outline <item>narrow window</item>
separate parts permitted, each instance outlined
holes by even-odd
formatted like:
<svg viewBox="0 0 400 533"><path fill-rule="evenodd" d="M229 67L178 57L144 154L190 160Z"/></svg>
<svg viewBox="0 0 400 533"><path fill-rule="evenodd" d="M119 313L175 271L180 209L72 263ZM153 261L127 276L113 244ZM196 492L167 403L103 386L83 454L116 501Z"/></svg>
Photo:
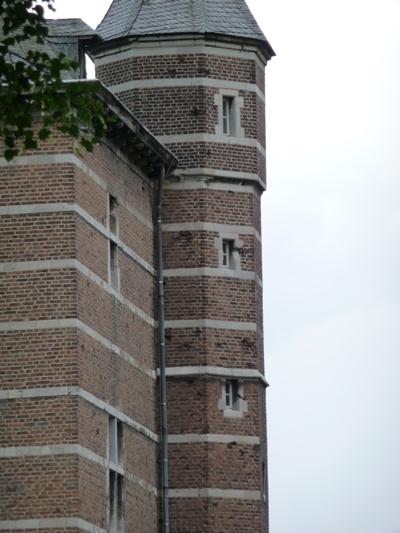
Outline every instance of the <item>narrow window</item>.
<svg viewBox="0 0 400 533"><path fill-rule="evenodd" d="M117 200L114 196L110 195L109 196L109 230L116 235L118 234L118 228L117 211L117 207L118 205Z"/></svg>
<svg viewBox="0 0 400 533"><path fill-rule="evenodd" d="M248 403L244 397L244 390L243 383L237 379L226 379L221 382L221 396L218 401L218 407L223 413L224 417L236 418L243 417L245 412L248 410Z"/></svg>
<svg viewBox="0 0 400 533"><path fill-rule="evenodd" d="M231 381L227 381L226 383L225 381L225 401L226 407L231 408L232 406L232 383Z"/></svg>
<svg viewBox="0 0 400 533"><path fill-rule="evenodd" d="M108 426L108 465L109 487L109 533L123 533L123 501L124 479L122 467L122 450L123 426L122 422L109 415Z"/></svg>
<svg viewBox="0 0 400 533"><path fill-rule="evenodd" d="M234 241L229 239L223 239L222 242L222 266L225 268L232 268L234 267L233 256L233 247Z"/></svg>
<svg viewBox="0 0 400 533"><path fill-rule="evenodd" d="M115 289L118 289L119 282L118 259L118 245L114 240L118 233L118 224L117 211L118 203L116 197L109 195L108 198L108 225L111 235L109 239L109 278L111 286Z"/></svg>
<svg viewBox="0 0 400 533"><path fill-rule="evenodd" d="M122 441L122 422L118 420L114 417L110 416L109 419L109 433L108 431L109 441L108 439L109 444L108 448L109 452L109 462L119 465L121 461Z"/></svg>
<svg viewBox="0 0 400 533"><path fill-rule="evenodd" d="M119 288L118 287L118 248L117 244L113 241L109 239L109 262L110 282L111 286L115 289Z"/></svg>
<svg viewBox="0 0 400 533"><path fill-rule="evenodd" d="M123 487L124 479L122 475L114 471L110 470L109 475L109 533L123 533Z"/></svg>
<svg viewBox="0 0 400 533"><path fill-rule="evenodd" d="M225 383L225 404L226 408L235 410L239 408L239 385L237 380L226 380Z"/></svg>
<svg viewBox="0 0 400 533"><path fill-rule="evenodd" d="M223 96L222 103L222 130L224 135L232 135L233 133L232 129L233 125L232 115L234 98L227 96Z"/></svg>
<svg viewBox="0 0 400 533"><path fill-rule="evenodd" d="M109 518L110 532L117 532L117 518L118 514L117 509L118 504L117 485L117 473L110 470L109 475Z"/></svg>

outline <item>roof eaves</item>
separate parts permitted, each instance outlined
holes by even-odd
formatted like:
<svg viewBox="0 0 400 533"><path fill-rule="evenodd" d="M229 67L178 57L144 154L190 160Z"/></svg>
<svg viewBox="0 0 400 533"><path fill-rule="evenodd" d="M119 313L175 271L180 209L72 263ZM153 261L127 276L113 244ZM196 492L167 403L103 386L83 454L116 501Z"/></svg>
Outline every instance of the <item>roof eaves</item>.
<svg viewBox="0 0 400 533"><path fill-rule="evenodd" d="M97 80L73 80L69 83L89 83L96 84L98 97L104 102L110 112L117 118L117 122L109 128L108 135L110 135L126 156L149 175L152 176L160 164L164 164L172 170L176 168L178 164L177 158L161 143L156 138L135 116L107 87Z"/></svg>

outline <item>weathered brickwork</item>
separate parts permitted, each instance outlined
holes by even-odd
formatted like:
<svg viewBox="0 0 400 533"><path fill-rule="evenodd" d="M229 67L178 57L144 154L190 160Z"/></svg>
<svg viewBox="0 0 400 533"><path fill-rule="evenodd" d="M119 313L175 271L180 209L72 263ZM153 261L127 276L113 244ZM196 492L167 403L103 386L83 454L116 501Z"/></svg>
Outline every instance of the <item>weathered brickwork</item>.
<svg viewBox="0 0 400 533"><path fill-rule="evenodd" d="M48 330L39 330L8 332L0 333L0 356L2 363L2 371L0 375L0 388L4 390L49 387L54 386L77 385L79 381L78 352L78 336L75 329Z"/></svg>
<svg viewBox="0 0 400 533"><path fill-rule="evenodd" d="M256 147L207 142L173 142L166 144L171 151L179 158L179 169L198 168L210 168L229 171L252 173L259 176L265 182L265 158Z"/></svg>
<svg viewBox="0 0 400 533"><path fill-rule="evenodd" d="M0 322L23 321L76 318L75 292L76 282L76 272L71 269L35 272L19 272L3 273L0 280L0 292L3 296L0 302Z"/></svg>
<svg viewBox="0 0 400 533"><path fill-rule="evenodd" d="M34 528L35 529L28 528L30 529L23 528L25 529L4 529L5 533L61 533L85 533L84 530L80 529L70 528L66 529L54 528L49 529L46 527L40 527L40 529Z"/></svg>
<svg viewBox="0 0 400 533"><path fill-rule="evenodd" d="M0 263L8 265L0 277L1 360L0 391L26 391L24 398L0 399L0 448L8 451L8 456L0 458L0 520L22 520L79 518L104 530L108 528L107 450L109 414L102 407L114 408L138 426L123 425L124 496L127 508L126 519L131 525L135 519L141 531L155 531L158 520L158 509L155 488L157 484L157 443L139 433L137 427L157 433L154 334L154 277L152 272L154 255L153 212L153 184L104 145L95 149L95 154L78 157L72 153L71 142L57 135L49 145L8 167L0 167L1 180L0 205L7 209L0 213ZM109 193L117 199L119 288L115 291L110 285L108 213ZM79 446L88 457L81 457L71 446ZM90 402L80 397L76 393L89 395ZM68 159L69 163L58 163L57 158ZM26 451L21 455L16 454L21 447ZM18 327L12 332L11 323Z"/></svg>
<svg viewBox="0 0 400 533"><path fill-rule="evenodd" d="M218 244L220 237L220 233L215 232L193 231L184 230L179 232L165 232L165 248L164 253L165 265L167 269L204 267L220 267L219 250ZM260 270L261 244L255 236L232 233L232 237L238 235L242 243L239 253L240 263L240 270L246 272L254 272L260 275Z"/></svg>
<svg viewBox="0 0 400 533"><path fill-rule="evenodd" d="M218 487L222 489L257 490L260 484L260 452L258 444L250 445L239 444L234 441L228 444L214 443L210 445L204 443L196 444L170 445L171 477L171 482L175 488L197 488L199 484L203 487ZM214 465L214 469L209 469L207 464L211 461Z"/></svg>
<svg viewBox="0 0 400 533"><path fill-rule="evenodd" d="M255 531L265 531L265 524L262 518L263 513L262 506L258 501L246 501L235 499L228 500L216 498L212 502L205 498L190 498L174 499L171 500L172 530L181 533L189 531L192 533L202 533L209 531L215 533L224 533L227 531L238 531L245 533L252 533ZM187 515L193 517L193 525L190 526L190 530L187 529Z"/></svg>
<svg viewBox="0 0 400 533"><path fill-rule="evenodd" d="M46 154L50 155L62 153L65 154L73 152L76 141L69 136L59 131L55 130L48 139L40 143L36 149L23 151L27 155L42 155ZM34 121L32 129L37 137L39 126L39 118ZM5 145L3 136L0 139L0 151L3 155Z"/></svg>
<svg viewBox="0 0 400 533"><path fill-rule="evenodd" d="M167 135L203 133L215 134L218 123L218 108L215 102L215 95L220 95L220 89L201 86L179 87L135 89L119 92L118 96L125 105L157 135ZM238 95L243 99L244 105L241 111L241 125L244 129L245 137L257 139L260 127L257 116L257 112L262 110L263 104L255 92L238 91ZM266 139L262 138L263 144Z"/></svg>
<svg viewBox="0 0 400 533"><path fill-rule="evenodd" d="M0 433L0 447L23 446L41 446L59 444L69 444L76 443L78 438L77 410L78 402L77 397L66 397L62 398L44 398L9 400L4 400L0 402L2 429Z"/></svg>
<svg viewBox="0 0 400 533"><path fill-rule="evenodd" d="M254 332L225 330L214 328L171 328L167 330L167 343L168 365L172 367L189 365L194 366L203 365L201 366L211 365L232 368L256 368L263 373L264 365L262 345L262 339L260 335Z"/></svg>
<svg viewBox="0 0 400 533"><path fill-rule="evenodd" d="M18 520L26 518L48 518L76 516L79 507L78 476L78 458L73 456L59 456L55 457L26 457L14 459L0 459L0 491L2 504L0 512L0 520Z"/></svg>
<svg viewBox="0 0 400 533"><path fill-rule="evenodd" d="M80 346L79 368L80 384L84 389L98 398L107 398L110 403L132 418L154 431L157 431L155 420L156 400L156 380L147 371L131 367L132 363L108 349L101 344L80 331L77 338Z"/></svg>
<svg viewBox="0 0 400 533"><path fill-rule="evenodd" d="M256 62L252 60L240 58L240 50L237 57L227 57L223 55L210 55L203 53L161 55L157 56L152 55L146 56L145 55L112 62L96 67L96 75L106 85L111 86L134 80L153 79L198 78L209 78L227 81L250 83L256 84L263 92L264 74Z"/></svg>
<svg viewBox="0 0 400 533"><path fill-rule="evenodd" d="M97 65L97 77L114 90L126 109L109 93L106 98L124 117L91 154L74 152L74 141L60 132L10 165L0 164L0 362L0 529L7 532L6 521L15 521L8 531L18 532L18 519L27 521L20 531L40 533L110 532L111 528L110 490L118 472L121 493L118 497L125 533L157 533L160 529L160 429L157 330L155 202L157 191L156 170L178 157L165 184L162 217L168 390L169 466L171 533L268 533L267 508L265 390L262 323L261 223L260 198L266 181L263 54L254 40L211 41L207 38L190 40L156 54L154 45L131 41L132 57L120 60L112 43L107 51L109 63ZM222 97L231 97L229 136L222 123ZM32 526L37 519L55 519L53 525ZM152 132L145 131L128 109ZM119 457L113 454L110 439L114 441ZM120 132L129 130L130 139L123 139ZM171 153L155 140L158 136Z"/></svg>
<svg viewBox="0 0 400 533"><path fill-rule="evenodd" d="M0 261L5 263L10 262L33 261L65 259L74 257L75 251L73 237L75 229L75 219L68 213L45 213L41 214L7 215L1 217L2 230L0 234Z"/></svg>
<svg viewBox="0 0 400 533"><path fill-rule="evenodd" d="M240 225L253 227L260 232L261 221L260 210L260 199L256 192L239 192L197 189L198 190L169 190L167 189L165 193L165 206L164 223L171 223L201 222L205 221L222 224Z"/></svg>
<svg viewBox="0 0 400 533"><path fill-rule="evenodd" d="M169 384L169 410L170 432L174 434L187 433L216 433L234 435L258 435L260 430L259 421L259 404L265 391L262 386L256 383L244 382L244 396L248 404L248 410L244 412L242 417L224 417L218 406L219 400L222 396L222 383L216 380L212 381L187 379L171 380ZM229 476L229 471L224 475Z"/></svg>
<svg viewBox="0 0 400 533"><path fill-rule="evenodd" d="M35 165L34 172L31 165L13 165L5 167L0 167L0 178L1 182L0 195L0 206L43 203L70 202L74 201L74 167L69 164L57 164L53 165Z"/></svg>
<svg viewBox="0 0 400 533"><path fill-rule="evenodd" d="M257 318L255 304L255 284L251 281L202 276L189 278L170 278L165 282L166 294L166 313L169 320L201 319L222 320L245 322L255 322ZM196 297L191 296L195 287ZM173 297L179 293L179 298Z"/></svg>
<svg viewBox="0 0 400 533"><path fill-rule="evenodd" d="M97 72L102 81L117 88L119 97L156 135L165 136L168 148L179 158L179 169L184 176L188 169L211 169L237 185L231 192L220 180L220 188L166 188L164 200L164 264L168 274L165 280L166 318L170 321L182 321L182 327L167 327L167 365L172 371L174 367L211 367L264 372L262 328L261 243L260 188L249 184L239 191L237 176L257 176L260 182L265 182L265 106L259 92L240 89L233 93L240 98L240 125L242 138L233 137L226 143L212 137L221 132L220 114L216 101L233 88L231 82L251 84L264 94L264 73L257 59L242 58L238 50L236 57L202 53L138 56L99 65ZM267 531L266 496L265 386L260 380L239 380L246 407L240 416L226 417L221 406L225 380L205 377L171 377L168 386L169 430L173 435L203 434L259 436L259 444L187 443L170 445L170 481L172 489L184 492L171 497L171 527L174 532L189 532ZM185 490L202 488L247 491L250 499L207 496L184 498ZM232 271L223 271L221 250L222 239L230 237L240 244ZM227 324L227 328L205 327L200 321L217 321ZM148 85L151 79L168 79L166 86ZM207 78L207 83L191 81L185 86L185 78ZM184 326L187 320L199 321L199 327ZM183 136L197 134L209 135L202 140ZM210 272L197 273L199 268L215 269L215 276ZM246 323L244 329L234 330L237 323ZM141 80L147 85L135 87L133 82ZM220 83L226 81L226 93Z"/></svg>

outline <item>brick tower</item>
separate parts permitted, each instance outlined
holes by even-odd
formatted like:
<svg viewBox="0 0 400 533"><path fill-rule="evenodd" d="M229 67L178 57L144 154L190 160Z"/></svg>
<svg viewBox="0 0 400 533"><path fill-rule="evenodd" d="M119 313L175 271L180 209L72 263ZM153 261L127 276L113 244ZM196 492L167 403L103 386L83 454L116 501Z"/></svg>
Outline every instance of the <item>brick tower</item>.
<svg viewBox="0 0 400 533"><path fill-rule="evenodd" d="M268 532L264 365L263 361L260 197L265 187L264 67L274 53L243 0L147 0L115 0L97 30L103 41L92 49L97 76L179 160L179 167L166 180L163 215L167 356L170 530L175 533L182 532Z"/></svg>

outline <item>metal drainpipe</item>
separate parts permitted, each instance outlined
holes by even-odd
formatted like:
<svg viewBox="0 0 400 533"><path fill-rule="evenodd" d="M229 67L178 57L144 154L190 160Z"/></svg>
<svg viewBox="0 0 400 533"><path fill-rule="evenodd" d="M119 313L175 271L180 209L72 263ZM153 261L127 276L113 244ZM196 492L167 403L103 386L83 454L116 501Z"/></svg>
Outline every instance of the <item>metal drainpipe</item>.
<svg viewBox="0 0 400 533"><path fill-rule="evenodd" d="M169 533L169 469L168 446L167 394L165 348L165 329L164 306L164 276L163 265L162 212L162 206L164 183L170 169L166 170L164 163L160 170L157 195L156 218L156 238L157 242L156 247L157 285L158 350L159 362L160 398L161 453L162 465L162 473L161 477L162 489L162 533Z"/></svg>

